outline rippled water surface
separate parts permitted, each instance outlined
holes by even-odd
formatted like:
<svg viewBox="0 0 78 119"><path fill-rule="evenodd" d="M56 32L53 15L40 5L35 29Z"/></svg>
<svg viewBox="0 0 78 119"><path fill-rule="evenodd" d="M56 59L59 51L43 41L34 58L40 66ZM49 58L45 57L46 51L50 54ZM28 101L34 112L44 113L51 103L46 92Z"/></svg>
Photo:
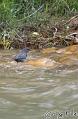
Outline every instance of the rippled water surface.
<svg viewBox="0 0 78 119"><path fill-rule="evenodd" d="M0 54L0 119L69 119L73 118L72 119L78 118L78 69L74 67L73 69L71 68L64 67L60 68L60 67L54 69L50 67L51 68L43 67L37 67L23 63L18 63L18 64L13 61L12 62L12 58L16 52L14 51L1 51ZM35 53L35 55L32 54L32 53L30 53L27 60L31 59L34 57L39 57L37 56L41 54ZM62 112L62 115L58 115L61 114Z"/></svg>

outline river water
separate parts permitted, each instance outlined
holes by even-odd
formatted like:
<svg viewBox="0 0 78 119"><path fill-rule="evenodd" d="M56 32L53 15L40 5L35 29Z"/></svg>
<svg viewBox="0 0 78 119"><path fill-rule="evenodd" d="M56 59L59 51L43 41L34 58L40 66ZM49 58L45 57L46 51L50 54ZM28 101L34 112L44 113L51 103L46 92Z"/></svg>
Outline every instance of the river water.
<svg viewBox="0 0 78 119"><path fill-rule="evenodd" d="M41 67L34 66L23 63L19 63L17 64L16 62L12 61L12 57L18 51L5 51L5 50L0 52L0 119L78 119L78 70L76 66L73 67L75 68L68 68L65 66L61 67L51 68L43 66ZM30 53L27 60L31 59L35 57L38 58L39 54L35 52L35 56L34 53Z"/></svg>

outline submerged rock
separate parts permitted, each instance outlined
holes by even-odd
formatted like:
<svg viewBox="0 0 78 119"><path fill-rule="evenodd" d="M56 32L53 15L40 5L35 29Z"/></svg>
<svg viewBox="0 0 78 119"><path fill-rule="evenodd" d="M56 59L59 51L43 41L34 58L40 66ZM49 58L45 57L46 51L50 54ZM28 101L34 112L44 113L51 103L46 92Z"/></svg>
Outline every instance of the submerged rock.
<svg viewBox="0 0 78 119"><path fill-rule="evenodd" d="M46 48L41 51L43 54L47 54L56 52L57 48L53 47L51 48Z"/></svg>
<svg viewBox="0 0 78 119"><path fill-rule="evenodd" d="M41 58L37 59L30 60L25 64L32 65L38 67L49 67L53 68L57 66L59 64L57 62L48 58Z"/></svg>

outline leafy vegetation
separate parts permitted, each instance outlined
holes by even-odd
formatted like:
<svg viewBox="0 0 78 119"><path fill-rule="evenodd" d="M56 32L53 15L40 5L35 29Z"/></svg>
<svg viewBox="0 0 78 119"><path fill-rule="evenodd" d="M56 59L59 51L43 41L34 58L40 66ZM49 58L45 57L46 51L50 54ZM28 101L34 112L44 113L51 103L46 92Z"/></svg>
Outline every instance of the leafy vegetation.
<svg viewBox="0 0 78 119"><path fill-rule="evenodd" d="M78 0L45 0L47 1L43 0L0 0L0 36L1 40L5 35L5 33L7 34L5 39L9 39L13 40L14 36L16 36L19 30L19 27L23 26L25 24L31 25L35 25L40 26L38 25L43 24L53 18L54 15L57 19L58 15L60 17L64 16L62 17L67 17L72 16L76 14L77 14L78 10Z"/></svg>

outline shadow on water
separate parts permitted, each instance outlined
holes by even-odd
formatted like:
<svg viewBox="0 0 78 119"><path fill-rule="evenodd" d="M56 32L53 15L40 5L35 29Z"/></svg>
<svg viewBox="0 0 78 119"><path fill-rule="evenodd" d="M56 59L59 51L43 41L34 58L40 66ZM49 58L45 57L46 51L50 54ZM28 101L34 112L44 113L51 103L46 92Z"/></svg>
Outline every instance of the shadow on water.
<svg viewBox="0 0 78 119"><path fill-rule="evenodd" d="M14 57L15 51L1 51L0 54L0 119L50 119L50 117L54 119L61 118L67 119L66 118L66 117L70 119L73 118L78 118L78 69L76 64L72 65L74 66L63 64L58 63L55 61L55 57L57 60L57 58L54 53L54 57L52 56L53 59L47 58L47 56L45 57L39 52L35 52L35 56L33 52L29 53L29 55L27 61L24 63L17 63L11 60L13 55ZM35 61L35 66L34 64Z"/></svg>

